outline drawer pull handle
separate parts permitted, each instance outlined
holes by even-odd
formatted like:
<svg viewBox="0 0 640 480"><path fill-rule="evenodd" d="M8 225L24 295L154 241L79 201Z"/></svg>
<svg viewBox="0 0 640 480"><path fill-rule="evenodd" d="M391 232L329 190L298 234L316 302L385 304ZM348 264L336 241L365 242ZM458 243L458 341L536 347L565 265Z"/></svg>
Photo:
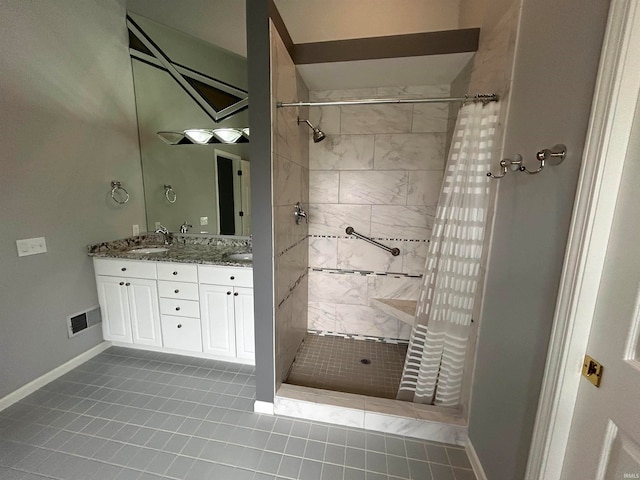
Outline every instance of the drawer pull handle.
<svg viewBox="0 0 640 480"><path fill-rule="evenodd" d="M124 285L128 286L132 285L128 282Z"/></svg>
<svg viewBox="0 0 640 480"><path fill-rule="evenodd" d="M126 283L123 282L119 282L119 285L122 286Z"/></svg>
<svg viewBox="0 0 640 480"><path fill-rule="evenodd" d="M233 280L235 279L235 276L231 276L230 279Z"/></svg>
<svg viewBox="0 0 640 480"><path fill-rule="evenodd" d="M179 272L175 271L173 273L174 277L176 275L178 275L178 273Z"/></svg>
<svg viewBox="0 0 640 480"><path fill-rule="evenodd" d="M238 292L234 292L234 296L238 296Z"/></svg>
<svg viewBox="0 0 640 480"><path fill-rule="evenodd" d="M179 289L175 289L174 292L174 293L178 294L176 293L179 293Z"/></svg>
<svg viewBox="0 0 640 480"><path fill-rule="evenodd" d="M179 306L175 308L176 311L180 311L181 308Z"/></svg>
<svg viewBox="0 0 640 480"><path fill-rule="evenodd" d="M122 272L123 270L123 272L127 270L127 268L126 267L122 267L121 270Z"/></svg>
<svg viewBox="0 0 640 480"><path fill-rule="evenodd" d="M229 291L228 290L227 295L231 295L231 293L233 292Z"/></svg>
<svg viewBox="0 0 640 480"><path fill-rule="evenodd" d="M177 327L178 328L182 328L182 324L178 324Z"/></svg>

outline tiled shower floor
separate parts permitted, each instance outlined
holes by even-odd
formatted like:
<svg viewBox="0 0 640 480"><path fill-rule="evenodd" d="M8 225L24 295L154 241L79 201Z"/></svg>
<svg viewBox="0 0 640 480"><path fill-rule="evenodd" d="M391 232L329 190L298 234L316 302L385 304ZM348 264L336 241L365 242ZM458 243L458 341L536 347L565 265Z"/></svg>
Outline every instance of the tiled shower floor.
<svg viewBox="0 0 640 480"><path fill-rule="evenodd" d="M294 362L286 383L301 386L392 399L396 398L408 345L386 343L369 340L361 340L327 335L307 334Z"/></svg>
<svg viewBox="0 0 640 480"><path fill-rule="evenodd" d="M253 367L165 354L113 347L0 413L0 479L5 480L214 480L286 480L416 479L427 480L475 480L466 453L461 447L315 422L252 413L255 385Z"/></svg>

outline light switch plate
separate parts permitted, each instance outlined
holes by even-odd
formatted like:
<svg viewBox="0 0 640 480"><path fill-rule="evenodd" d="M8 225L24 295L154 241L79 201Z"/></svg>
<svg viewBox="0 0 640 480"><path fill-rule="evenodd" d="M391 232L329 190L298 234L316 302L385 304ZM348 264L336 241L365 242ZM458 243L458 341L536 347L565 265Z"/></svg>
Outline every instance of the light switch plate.
<svg viewBox="0 0 640 480"><path fill-rule="evenodd" d="M135 236L139 235L140 231L139 229L139 225L135 224L132 227L132 234Z"/></svg>
<svg viewBox="0 0 640 480"><path fill-rule="evenodd" d="M16 242L18 254L19 257L24 256L39 254L47 252L46 241L44 237L38 237L34 238L18 240Z"/></svg>

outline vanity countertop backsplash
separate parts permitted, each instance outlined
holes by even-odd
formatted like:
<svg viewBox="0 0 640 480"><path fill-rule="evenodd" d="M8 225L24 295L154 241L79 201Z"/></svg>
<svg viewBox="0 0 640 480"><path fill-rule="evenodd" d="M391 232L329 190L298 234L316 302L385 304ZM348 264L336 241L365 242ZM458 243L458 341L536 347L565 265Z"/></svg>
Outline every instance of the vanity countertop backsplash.
<svg viewBox="0 0 640 480"><path fill-rule="evenodd" d="M242 267L252 267L252 260L231 260L228 255L242 253L250 253L252 249L250 237L223 237L173 234L172 242L168 245L164 245L163 235L150 233L118 240L88 246L89 256L108 258L121 258L133 260L223 265ZM167 251L155 253L144 253L132 251L142 247L166 247Z"/></svg>

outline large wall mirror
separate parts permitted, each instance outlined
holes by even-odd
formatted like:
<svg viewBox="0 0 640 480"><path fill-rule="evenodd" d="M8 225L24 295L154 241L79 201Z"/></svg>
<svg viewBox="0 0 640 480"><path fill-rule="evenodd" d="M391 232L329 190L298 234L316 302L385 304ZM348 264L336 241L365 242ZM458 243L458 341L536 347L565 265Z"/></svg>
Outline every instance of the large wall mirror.
<svg viewBox="0 0 640 480"><path fill-rule="evenodd" d="M180 132L190 129L248 128L248 108L242 109L215 122L166 70L149 61L132 57L132 61L146 207L147 231L155 231L160 223L176 233L182 225L190 225L187 233L202 233L220 235L249 235L251 231L249 150L247 143L229 144L169 144L159 136L157 132ZM247 90L247 70L245 58L134 13L128 15L173 63L244 92Z"/></svg>

